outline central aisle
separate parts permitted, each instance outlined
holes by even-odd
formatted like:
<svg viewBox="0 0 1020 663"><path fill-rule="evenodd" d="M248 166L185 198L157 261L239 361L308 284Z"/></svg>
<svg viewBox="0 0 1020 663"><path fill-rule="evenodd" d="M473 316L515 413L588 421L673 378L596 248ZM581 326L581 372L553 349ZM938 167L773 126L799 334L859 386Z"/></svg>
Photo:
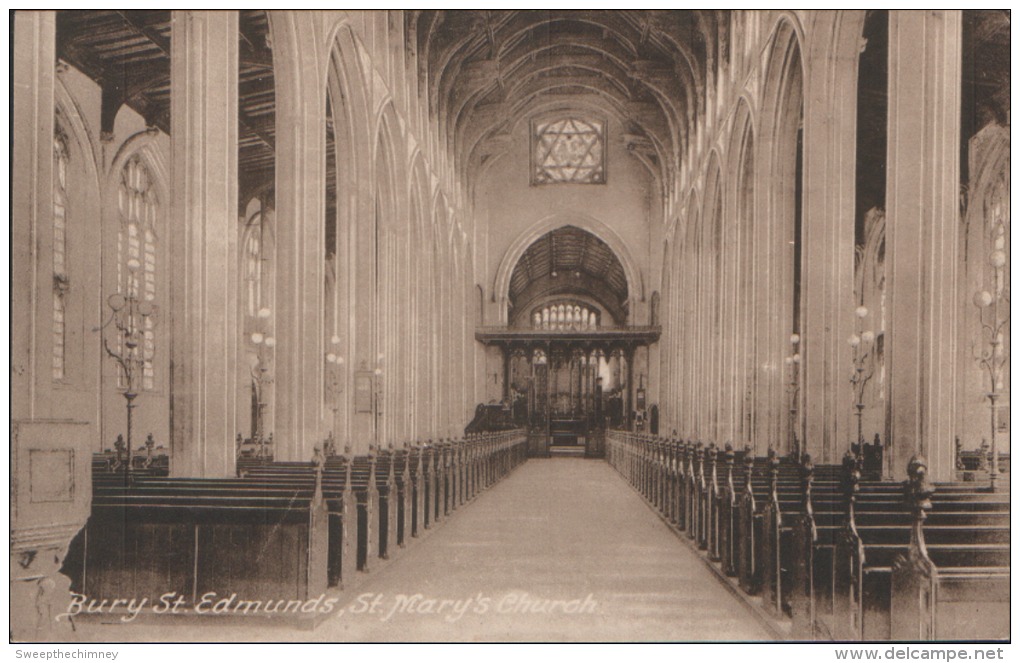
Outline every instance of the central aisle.
<svg viewBox="0 0 1020 663"><path fill-rule="evenodd" d="M342 612L319 626L310 638L319 641L726 641L771 639L748 609L722 586L693 551L676 537L606 462L565 458L529 460L505 479L456 512L448 522L364 583Z"/></svg>

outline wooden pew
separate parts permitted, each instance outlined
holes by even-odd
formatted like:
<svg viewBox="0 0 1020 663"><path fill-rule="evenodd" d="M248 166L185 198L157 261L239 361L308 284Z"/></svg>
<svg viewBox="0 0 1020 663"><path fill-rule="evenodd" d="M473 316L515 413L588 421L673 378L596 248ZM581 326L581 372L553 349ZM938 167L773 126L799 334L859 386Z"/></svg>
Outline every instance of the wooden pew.
<svg viewBox="0 0 1020 663"><path fill-rule="evenodd" d="M903 485L889 482L874 482L854 491L853 509L849 510L849 521L838 540L834 556L833 585L834 589L833 612L828 633L840 639L867 640L886 640L904 631L903 620L893 612L894 590L892 583L893 572L902 558L911 564L911 541L918 518L912 511L916 508L903 498ZM925 550L933 568L947 568L947 599L942 602L943 614L965 615L953 611L961 605L985 612L984 634L1008 632L1008 626L1001 621L1005 612L994 606L1002 602L1002 595L992 591L1008 573L1009 561L1008 527L1009 495L986 493L974 485L944 484L936 487L930 512L925 508ZM952 622L942 619L944 633L952 632ZM968 635L961 633L959 637L981 637L972 627ZM975 595L974 587L983 587L988 596Z"/></svg>
<svg viewBox="0 0 1020 663"><path fill-rule="evenodd" d="M917 578L921 547L914 542L917 517L903 498L903 486L895 482L862 481L861 458L848 453L842 466L814 464L810 458L782 459L774 452L758 464L748 450L738 454L728 445L721 455L714 446L613 431L607 436L607 460L671 523L684 530L728 574L735 574L747 593L764 592L766 605L776 616L791 617L796 638L869 639L934 637L959 639L1008 637L1009 495L990 493L972 483L940 485L924 520L925 549L932 570ZM893 607L896 601L911 603L907 608Z"/></svg>
<svg viewBox="0 0 1020 663"><path fill-rule="evenodd" d="M75 551L72 573L75 590L93 598L113 600L126 597L147 598L151 605L170 592L192 607L207 599L217 601L235 595L239 600L311 601L327 589L327 512L321 469L313 480L267 487L264 482L234 479L220 480L180 479L139 477L131 486L101 479L94 488L92 513Z"/></svg>
<svg viewBox="0 0 1020 663"><path fill-rule="evenodd" d="M394 477L397 493L397 524L396 529L397 545L402 548L406 547L412 531L411 520L415 506L413 502L414 492L411 484L410 451L406 445L402 449L394 451Z"/></svg>
<svg viewBox="0 0 1020 663"><path fill-rule="evenodd" d="M394 471L394 459L392 450L380 450L376 458L375 470L376 492L378 499L378 557L382 559L389 559L392 548L397 545L397 528L398 494Z"/></svg>
<svg viewBox="0 0 1020 663"><path fill-rule="evenodd" d="M432 467L431 508L440 508L440 494L450 509L472 492L472 466L480 484L483 470L488 481L497 481L526 458L526 439L517 430L446 444L446 463L436 448L419 446L356 457L343 456L324 458L318 452L316 462L261 462L240 467L242 476L222 479L190 479L132 473L130 482L121 473L97 472L94 476L92 517L67 556L64 571L73 578L75 590L96 598L146 597L150 603L171 592L191 606L214 594L214 601L234 595L242 601L291 601L295 610L320 597L327 588L350 586L358 570L369 571L376 556L385 556L419 532L426 520L426 468ZM442 472L448 475L443 494L437 490ZM106 457L94 461L105 467Z"/></svg>
<svg viewBox="0 0 1020 663"><path fill-rule="evenodd" d="M970 551L963 564L934 562L939 556L936 546L929 548L928 541L937 530L924 526L934 507L932 498L939 491L927 482L927 460L915 455L908 467L908 480L905 487L906 501L911 513L909 548L893 562L891 574L890 638L900 640L965 640L1010 639L1009 611L1009 529L999 530L996 537L990 529L973 529L965 534Z"/></svg>
<svg viewBox="0 0 1020 663"><path fill-rule="evenodd" d="M367 513L362 510L359 514L358 500L352 479L353 459L345 455L327 458L325 465L323 483L328 515L328 551L327 570L329 587L343 587L351 583L358 568L359 555L364 556L366 551L359 551L358 532L369 525L358 521L367 517ZM256 481L268 491L280 486L305 486L314 477L315 467L310 463L297 462L293 463L276 462L250 467L245 470L245 478Z"/></svg>

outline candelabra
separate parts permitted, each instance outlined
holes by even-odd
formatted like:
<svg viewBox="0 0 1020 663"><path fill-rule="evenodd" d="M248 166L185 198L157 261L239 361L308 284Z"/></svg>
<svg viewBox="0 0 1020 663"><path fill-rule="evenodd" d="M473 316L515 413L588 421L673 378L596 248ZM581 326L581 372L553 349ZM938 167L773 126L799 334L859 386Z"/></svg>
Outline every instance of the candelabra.
<svg viewBox="0 0 1020 663"><path fill-rule="evenodd" d="M1010 297L1008 284L1005 279L1006 254L1002 249L996 249L989 254L989 262L993 269L993 292L982 290L975 293L973 302L979 309L981 331L981 342L987 346L979 349L972 342L972 354L988 375L990 388L986 395L990 406L991 464L989 478L989 488L994 492L997 488L999 462L997 440L997 416L998 402L1002 394L1004 370L1009 361L1008 351L1004 345L1004 337L1008 334Z"/></svg>
<svg viewBox="0 0 1020 663"><path fill-rule="evenodd" d="M797 422L801 356L799 352L800 336L796 332L790 336L790 354L784 360L788 372L787 381L787 391L789 398L789 421L790 449L794 459L799 461L801 456L800 443L797 433Z"/></svg>
<svg viewBox="0 0 1020 663"><path fill-rule="evenodd" d="M873 374L873 354L875 335L871 330L862 331L864 320L870 311L862 305L857 307L855 311L856 323L855 333L849 337L848 342L853 351L853 361L854 367L850 379L854 397L854 413L857 419L857 439L854 454L860 462L863 456L863 411L865 407L864 398L865 387Z"/></svg>
<svg viewBox="0 0 1020 663"><path fill-rule="evenodd" d="M124 382L123 394L126 404L126 444L125 483L131 482L133 409L137 407L135 400L139 394L146 364L152 361L152 349L145 344L146 333L151 331L158 308L145 298L140 298L138 292L140 261L133 258L127 261L128 275L128 286L125 293L118 292L108 296L107 303L111 310L109 319L95 331L101 331L112 325L116 333L116 341L112 348L107 336L103 335L103 345L107 354L117 362L120 367Z"/></svg>
<svg viewBox="0 0 1020 663"><path fill-rule="evenodd" d="M275 338L269 333L271 312L270 308L262 307L257 313L255 329L249 337L254 347L255 359L251 368L251 374L256 392L256 405L255 420L252 433L253 442L257 441L259 448L259 457L263 459L266 455L266 437L264 431L264 413L268 404L265 397L265 387L272 383L271 368L270 364L273 349L276 343Z"/></svg>
<svg viewBox="0 0 1020 663"><path fill-rule="evenodd" d="M333 416L331 437L336 434L338 414L343 387L342 370L344 359L338 352L341 342L341 338L335 334L330 338L330 350L325 354L326 366L326 377L327 397Z"/></svg>

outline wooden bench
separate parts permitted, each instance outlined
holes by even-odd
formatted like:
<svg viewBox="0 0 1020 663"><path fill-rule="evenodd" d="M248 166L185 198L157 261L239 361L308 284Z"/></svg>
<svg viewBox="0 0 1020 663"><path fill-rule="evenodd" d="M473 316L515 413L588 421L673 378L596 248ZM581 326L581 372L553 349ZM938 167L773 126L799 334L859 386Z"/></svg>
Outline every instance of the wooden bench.
<svg viewBox="0 0 1020 663"><path fill-rule="evenodd" d="M947 559L940 565L934 560L940 555L931 551L939 543L937 534L946 534L948 530L926 525L929 512L933 511L932 496L940 491L929 486L927 480L927 461L916 455L909 465L906 495L912 519L908 551L893 562L891 576L890 633L891 639L942 640L969 640L1010 639L1009 527L966 527L963 532L958 524L950 531L954 544L965 538L968 548L968 555L959 562Z"/></svg>
<svg viewBox="0 0 1020 663"><path fill-rule="evenodd" d="M238 479L213 480L140 477L130 485L99 479L94 488L91 517L69 552L65 568L73 580L73 589L93 599L145 598L155 605L169 593L193 607L210 598L213 602L235 595L240 601L310 601L327 589L326 559L328 554L327 513L320 474L310 482L267 486L264 482Z"/></svg>
<svg viewBox="0 0 1020 663"><path fill-rule="evenodd" d="M139 472L129 475L100 471L93 475L93 515L66 557L65 572L73 578L75 590L100 600L133 597L155 600L170 592L192 606L215 593L217 600L236 594L238 600L311 601L327 589L348 587L358 572L371 569L376 558L385 557L475 495L477 490L498 480L526 458L526 438L517 430L439 444L390 449L358 457L317 455L315 462L239 462L239 477L208 479L166 477ZM102 456L94 461L104 467L107 459Z"/></svg>
<svg viewBox="0 0 1020 663"><path fill-rule="evenodd" d="M824 611L820 620L823 635L844 639L863 640L884 640L903 635L903 619L892 607L908 593L894 589L892 577L901 559L917 560L911 556L920 520L927 521L924 530L927 537L925 568L952 570L958 588L966 586L970 577L992 585L1006 576L1004 585L1008 594L1009 536L1008 522L1009 504L1008 495L987 493L972 485L948 484L938 486L923 519L912 513L915 508L904 496L904 484L878 482L857 486L856 473L851 473L850 496L846 522L836 533L833 558L831 619L826 620ZM1008 625L1002 622L1003 610L986 610L990 621L985 622L985 635L1000 633L1003 626L1008 637ZM1003 602L1001 595L993 592L977 603L989 605ZM953 590L946 595L943 605L953 604L952 595L963 596L968 590ZM957 638L979 637L959 632ZM975 604L973 598L956 602Z"/></svg>
<svg viewBox="0 0 1020 663"><path fill-rule="evenodd" d="M766 607L777 616L791 618L796 637L833 639L1008 638L1009 497L969 483L940 484L924 519L925 546L915 544L915 519L901 483L862 480L862 457L848 453L843 465L814 465L808 456L797 462L772 453L765 459L754 459L749 451L737 452L728 445L721 451L713 445L613 431L607 439L607 459L677 530L683 530L727 575L736 575L742 588L750 594L763 593ZM931 571L918 577L922 547ZM893 606L906 601L910 608Z"/></svg>

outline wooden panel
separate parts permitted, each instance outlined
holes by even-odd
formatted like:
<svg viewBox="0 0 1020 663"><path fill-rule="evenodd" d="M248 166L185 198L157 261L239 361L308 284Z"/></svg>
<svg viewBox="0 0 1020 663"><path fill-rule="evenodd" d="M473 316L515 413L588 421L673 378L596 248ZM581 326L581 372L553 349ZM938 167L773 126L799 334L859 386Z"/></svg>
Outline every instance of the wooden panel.
<svg viewBox="0 0 1020 663"><path fill-rule="evenodd" d="M941 601L941 595L936 607L936 631L935 635L938 640L985 640L1006 639L1010 638L1010 612L1008 603L990 603L985 601L949 602Z"/></svg>

